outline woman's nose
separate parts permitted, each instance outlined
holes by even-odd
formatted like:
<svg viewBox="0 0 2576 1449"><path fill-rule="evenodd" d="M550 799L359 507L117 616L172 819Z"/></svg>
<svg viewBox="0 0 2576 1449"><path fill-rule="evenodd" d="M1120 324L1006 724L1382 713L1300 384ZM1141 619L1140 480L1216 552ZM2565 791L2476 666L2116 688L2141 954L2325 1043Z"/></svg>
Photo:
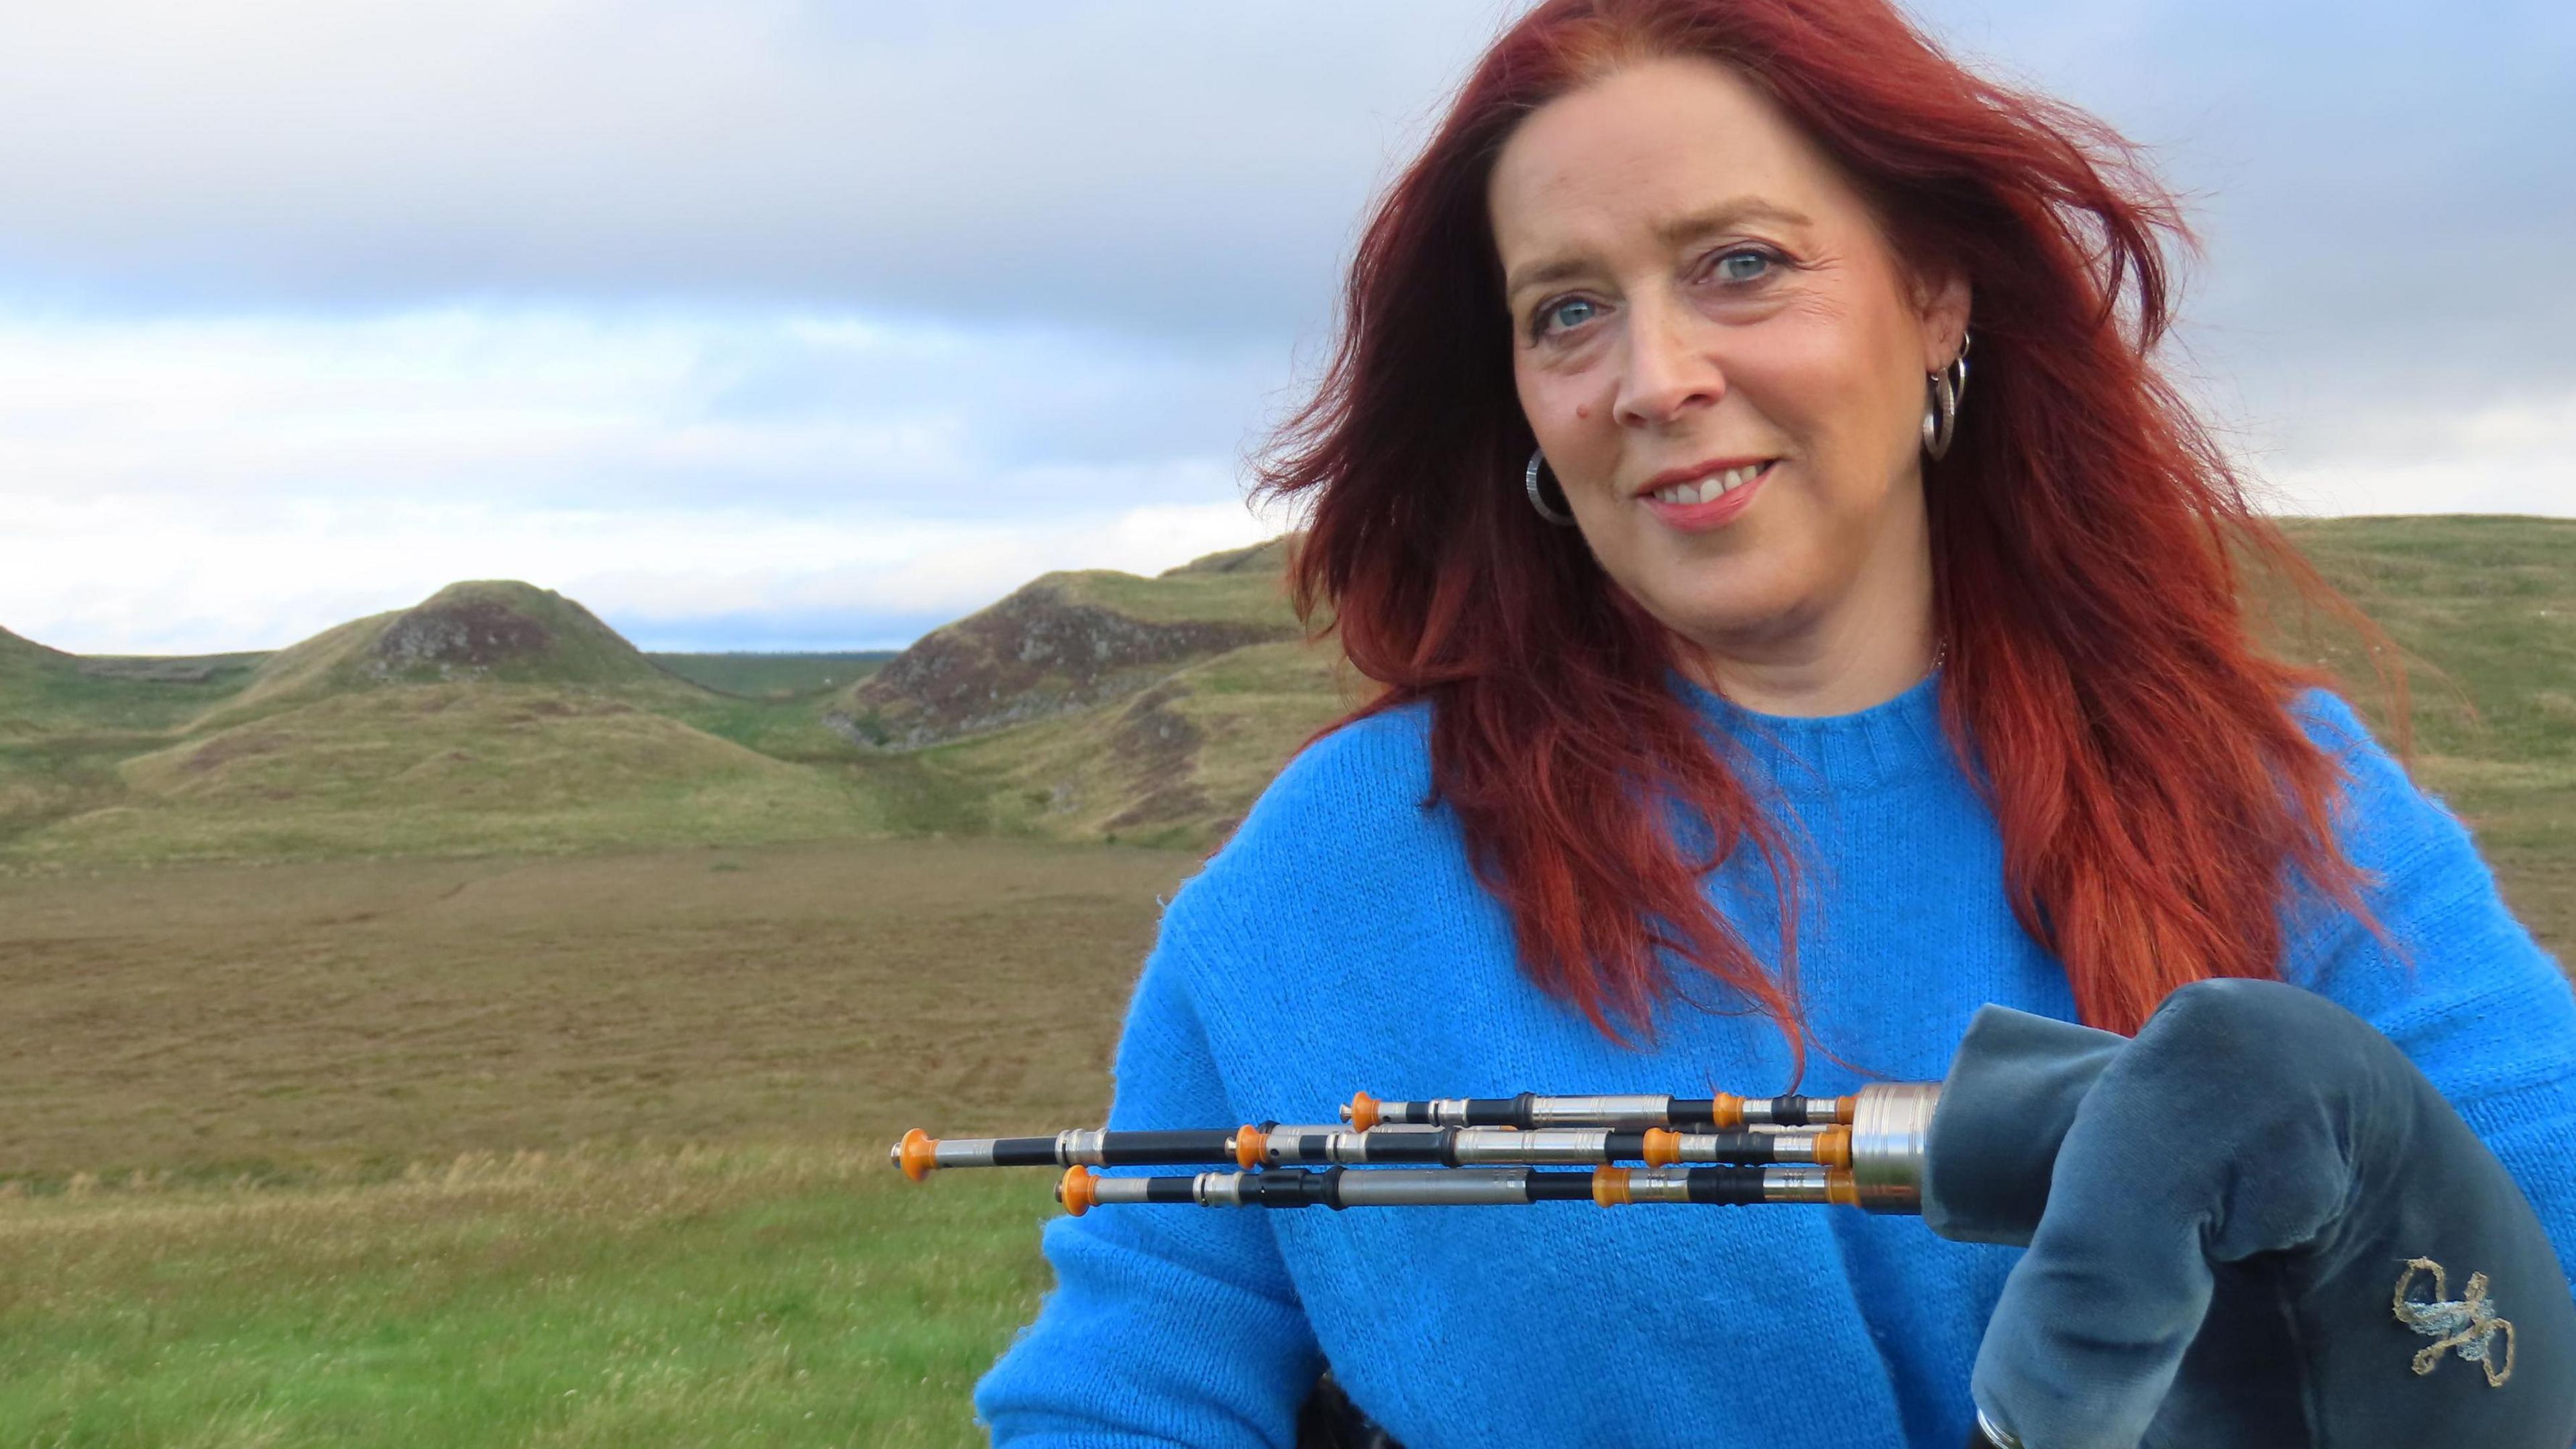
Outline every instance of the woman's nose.
<svg viewBox="0 0 2576 1449"><path fill-rule="evenodd" d="M1724 396L1726 380L1709 347L1704 323L1664 307L1641 307L1631 313L1626 364L1613 412L1622 425L1662 428L1697 410L1713 406Z"/></svg>

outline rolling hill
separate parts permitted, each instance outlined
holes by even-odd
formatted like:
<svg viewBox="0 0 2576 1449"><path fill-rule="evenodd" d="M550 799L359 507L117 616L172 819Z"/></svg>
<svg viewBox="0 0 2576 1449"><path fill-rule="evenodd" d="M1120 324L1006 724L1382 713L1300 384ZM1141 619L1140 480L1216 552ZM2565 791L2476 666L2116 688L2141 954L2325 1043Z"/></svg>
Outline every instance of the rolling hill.
<svg viewBox="0 0 2576 1449"><path fill-rule="evenodd" d="M0 862L586 849L687 840L739 842L863 834L994 834L1209 847L1223 837L1293 749L1365 694L1331 647L1305 644L1282 596L1283 542L1203 558L1152 578L1100 571L1050 574L887 659L719 664L715 678L782 680L759 698L700 686L656 663L571 599L520 583L459 583L412 608L352 621L278 653L177 661L84 659L0 634ZM2399 645L2414 679L2418 776L2476 822L2491 855L2556 882L2576 933L2576 520L2437 517L2292 521L2289 531L2330 580L2370 611ZM2259 594L2251 603L2285 656L2332 667L2368 712L2384 709L2354 641Z"/></svg>
<svg viewBox="0 0 2576 1449"><path fill-rule="evenodd" d="M513 581L477 581L452 584L415 607L353 620L264 658L240 693L210 712L200 724L218 726L342 694L388 686L439 683L526 684L635 691L683 699L701 690L666 671L580 605L554 592Z"/></svg>
<svg viewBox="0 0 2576 1449"><path fill-rule="evenodd" d="M0 858L26 863L568 850L883 833L886 824L857 780L743 742L835 744L806 705L726 697L665 671L576 602L520 582L480 581L451 585L414 607L350 621L269 656L226 656L219 671L191 661L89 661L26 645L14 676L0 677L0 708L79 694L76 704L0 747ZM162 703L145 728L108 731L103 703L148 696Z"/></svg>
<svg viewBox="0 0 2576 1449"><path fill-rule="evenodd" d="M826 718L845 737L863 746L916 749L1091 707L1140 692L1181 668L1237 649L1294 637L1299 632L1281 597L1276 545L1204 558L1151 580L1105 571L1046 574L983 611L934 631L845 692Z"/></svg>

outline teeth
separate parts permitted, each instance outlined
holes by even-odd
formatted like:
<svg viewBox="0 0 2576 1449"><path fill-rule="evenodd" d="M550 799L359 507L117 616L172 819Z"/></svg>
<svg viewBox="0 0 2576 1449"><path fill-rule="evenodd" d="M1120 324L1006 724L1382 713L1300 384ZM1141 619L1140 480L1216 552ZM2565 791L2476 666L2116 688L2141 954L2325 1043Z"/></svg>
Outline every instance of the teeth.
<svg viewBox="0 0 2576 1449"><path fill-rule="evenodd" d="M1766 464L1754 464L1726 470L1693 483L1684 483L1656 492L1653 496L1659 501L1676 505L1686 505L1707 502L1748 483L1761 473Z"/></svg>

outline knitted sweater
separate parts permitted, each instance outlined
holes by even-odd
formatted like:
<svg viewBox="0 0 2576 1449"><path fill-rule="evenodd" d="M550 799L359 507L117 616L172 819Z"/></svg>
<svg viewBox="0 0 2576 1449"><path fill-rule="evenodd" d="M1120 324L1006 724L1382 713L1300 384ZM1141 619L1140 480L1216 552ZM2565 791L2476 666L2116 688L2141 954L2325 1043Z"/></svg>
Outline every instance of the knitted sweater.
<svg viewBox="0 0 2576 1449"><path fill-rule="evenodd" d="M1973 1418L1967 1383L1984 1324L2019 1250L1941 1241L1918 1220L1827 1208L1596 1207L1579 1205L1345 1211L1113 1207L1049 1223L1043 1243L1059 1280L1038 1318L978 1387L977 1406L998 1445L1290 1445L1296 1408L1326 1362L1359 1405L1411 1449L1508 1444L1883 1449L1963 1443ZM1118 1056L1113 1129L1330 1121L1355 1089L1394 1099L1539 1093L1761 1094L1789 1087L1791 1060L1779 1029L1763 1016L1669 1006L1651 1050L1618 1046L1520 974L1506 912L1473 878L1455 815L1431 805L1427 710L1413 707L1342 728L1292 761L1227 845L1172 900L1137 990ZM2068 1019L2074 1007L2063 967L2024 933L2007 903L1999 829L1942 735L1934 677L1878 707L1834 719L1764 717L1683 685L1711 725L1741 743L1745 776L1790 826L1804 873L1798 937L1803 1008L1830 1058L1812 1053L1800 1091L1840 1095L1872 1078L1939 1080L1974 1010L1989 1001ZM2576 1002L2557 966L2508 913L2460 822L2413 786L2339 699L2312 693L2299 715L2348 772L2335 827L2353 860L2377 878L2366 900L2399 952L2347 915L2292 903L2282 974L2370 1020L2428 1074L2529 1195L2566 1264L2576 1264ZM1711 897L1755 944L1779 939L1767 874L1741 857L1711 876Z"/></svg>

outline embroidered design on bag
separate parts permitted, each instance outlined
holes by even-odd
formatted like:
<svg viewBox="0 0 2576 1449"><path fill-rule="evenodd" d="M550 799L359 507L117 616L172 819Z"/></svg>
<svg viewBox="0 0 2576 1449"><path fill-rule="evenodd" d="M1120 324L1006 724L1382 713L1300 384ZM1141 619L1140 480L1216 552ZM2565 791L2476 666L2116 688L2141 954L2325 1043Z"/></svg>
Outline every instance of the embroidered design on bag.
<svg viewBox="0 0 2576 1449"><path fill-rule="evenodd" d="M2430 1375L2448 1351L2456 1351L2461 1359L2480 1364L2490 1387L2501 1387L2513 1374L2515 1331L2511 1322L2497 1316L2487 1296L2488 1278L2481 1272L2472 1272L2461 1300L2448 1300L2445 1269L2429 1258L2414 1258L2398 1281L2392 1299L2394 1317L2417 1333L2437 1339L2413 1357L2412 1370L2417 1376ZM2407 1297L2418 1272L2431 1274L2431 1300L2418 1302ZM2496 1358L2496 1338L2502 1334L2502 1367Z"/></svg>

